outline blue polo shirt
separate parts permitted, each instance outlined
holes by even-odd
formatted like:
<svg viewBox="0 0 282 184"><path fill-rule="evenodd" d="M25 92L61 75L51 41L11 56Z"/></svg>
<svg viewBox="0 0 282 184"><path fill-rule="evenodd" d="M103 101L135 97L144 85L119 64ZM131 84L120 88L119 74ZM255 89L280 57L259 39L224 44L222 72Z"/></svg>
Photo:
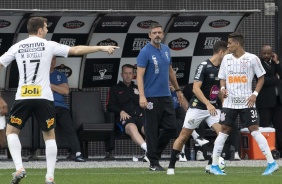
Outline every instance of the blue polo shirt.
<svg viewBox="0 0 282 184"><path fill-rule="evenodd" d="M64 73L56 71L55 69L51 74L50 72L50 83L56 85L58 85L64 83L68 83L66 75ZM64 97L63 95L58 93L54 91L53 90L54 104L55 106L59 106L63 107L68 108L67 103L66 105Z"/></svg>
<svg viewBox="0 0 282 184"><path fill-rule="evenodd" d="M137 66L139 67L146 68L144 76L144 88L145 96L148 97L158 97L169 96L171 95L169 87L169 70L171 63L171 58L170 51L169 47L163 44L161 44L161 48L159 49L155 47L150 43L149 43L144 47L142 48L137 58Z"/></svg>

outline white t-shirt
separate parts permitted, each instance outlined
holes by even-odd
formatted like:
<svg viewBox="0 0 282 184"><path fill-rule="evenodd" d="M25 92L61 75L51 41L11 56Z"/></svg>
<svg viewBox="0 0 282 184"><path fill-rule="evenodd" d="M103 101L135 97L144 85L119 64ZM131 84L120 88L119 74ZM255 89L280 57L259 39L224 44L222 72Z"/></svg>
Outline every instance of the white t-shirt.
<svg viewBox="0 0 282 184"><path fill-rule="evenodd" d="M237 59L231 54L227 54L223 59L220 68L219 72L218 77L226 81L226 88L228 91L228 97L224 101L223 106L224 108L241 109L247 108L247 100L252 94L252 81L255 74L258 78L266 73L259 59L256 55L250 53L244 52L246 53Z"/></svg>
<svg viewBox="0 0 282 184"><path fill-rule="evenodd" d="M0 57L0 62L3 66L7 67L12 61L16 59L17 64L19 72L19 82L17 91L16 96L16 100L25 99L45 99L53 101L53 95L50 86L50 78L49 80L51 61L53 56L60 56L67 57L70 47L66 45L63 45L53 41L48 41L45 39L40 38L36 36L30 36L30 37L19 42L10 47L10 49Z"/></svg>

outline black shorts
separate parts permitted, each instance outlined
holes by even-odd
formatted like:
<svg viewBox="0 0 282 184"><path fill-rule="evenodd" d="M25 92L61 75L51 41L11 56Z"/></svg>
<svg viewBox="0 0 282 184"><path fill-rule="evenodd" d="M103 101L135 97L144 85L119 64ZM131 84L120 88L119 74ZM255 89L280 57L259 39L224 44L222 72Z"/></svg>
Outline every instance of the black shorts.
<svg viewBox="0 0 282 184"><path fill-rule="evenodd" d="M243 127L248 127L252 125L258 125L258 121L257 112L256 108L235 109L226 108L222 108L220 118L220 124L222 124L227 125L233 127L234 124L238 115L239 114L242 126Z"/></svg>
<svg viewBox="0 0 282 184"><path fill-rule="evenodd" d="M56 123L55 120L55 110L54 103L55 102L44 99L28 99L24 100L16 100L12 107L10 114L10 118L8 122L8 124L21 130L24 126L26 121L33 115L35 116L38 122L39 126L43 131L47 131L52 129L55 128Z"/></svg>
<svg viewBox="0 0 282 184"><path fill-rule="evenodd" d="M125 119L127 120L121 122L122 126L125 128L126 125L130 123L134 123L137 127L140 132L141 130L141 129L144 125L144 120L143 116L134 116L128 119Z"/></svg>

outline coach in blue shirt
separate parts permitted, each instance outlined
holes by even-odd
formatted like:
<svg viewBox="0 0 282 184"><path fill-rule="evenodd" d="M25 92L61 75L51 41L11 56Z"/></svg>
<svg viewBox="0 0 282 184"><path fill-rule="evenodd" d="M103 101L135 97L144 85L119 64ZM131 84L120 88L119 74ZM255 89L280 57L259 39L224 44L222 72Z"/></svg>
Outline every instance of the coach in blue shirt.
<svg viewBox="0 0 282 184"><path fill-rule="evenodd" d="M151 40L144 48L142 48L137 58L137 81L139 92L139 104L144 110L145 133L147 145L147 155L150 161L150 171L164 171L163 167L159 165L159 159L163 150L165 149L171 138L175 138L176 129L175 114L174 108L169 87L169 80L176 90L179 101L182 102L183 96L177 82L176 77L171 65L170 49L165 45L161 43L164 36L163 30L161 24L152 24L150 28L149 36ZM158 136L160 125L163 129L162 134Z"/></svg>

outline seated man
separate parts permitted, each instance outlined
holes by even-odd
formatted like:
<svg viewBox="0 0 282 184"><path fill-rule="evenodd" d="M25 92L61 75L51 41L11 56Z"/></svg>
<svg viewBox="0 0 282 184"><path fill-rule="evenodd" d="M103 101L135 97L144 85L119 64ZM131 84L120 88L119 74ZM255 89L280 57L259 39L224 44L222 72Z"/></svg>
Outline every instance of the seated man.
<svg viewBox="0 0 282 184"><path fill-rule="evenodd" d="M142 110L139 104L139 92L136 84L132 80L134 76L134 68L131 64L126 64L122 66L122 71L121 76L123 80L117 84L111 87L109 92L107 106L107 110L114 113L121 118L118 120L121 121L125 129L125 133L129 135L135 143L141 147L147 153L147 145L141 134L138 132L142 132L144 136L144 126L143 122ZM149 161L145 154L143 161Z"/></svg>
<svg viewBox="0 0 282 184"><path fill-rule="evenodd" d="M85 160L81 154L80 144L75 130L73 124L70 111L64 99L64 95L68 95L69 93L69 88L66 75L64 73L54 70L54 68L56 64L56 59L55 55L52 59L52 61L50 71L50 86L53 92L55 106L56 114L56 123L61 125L65 133L65 137L68 142L75 160L77 162L85 162Z"/></svg>

